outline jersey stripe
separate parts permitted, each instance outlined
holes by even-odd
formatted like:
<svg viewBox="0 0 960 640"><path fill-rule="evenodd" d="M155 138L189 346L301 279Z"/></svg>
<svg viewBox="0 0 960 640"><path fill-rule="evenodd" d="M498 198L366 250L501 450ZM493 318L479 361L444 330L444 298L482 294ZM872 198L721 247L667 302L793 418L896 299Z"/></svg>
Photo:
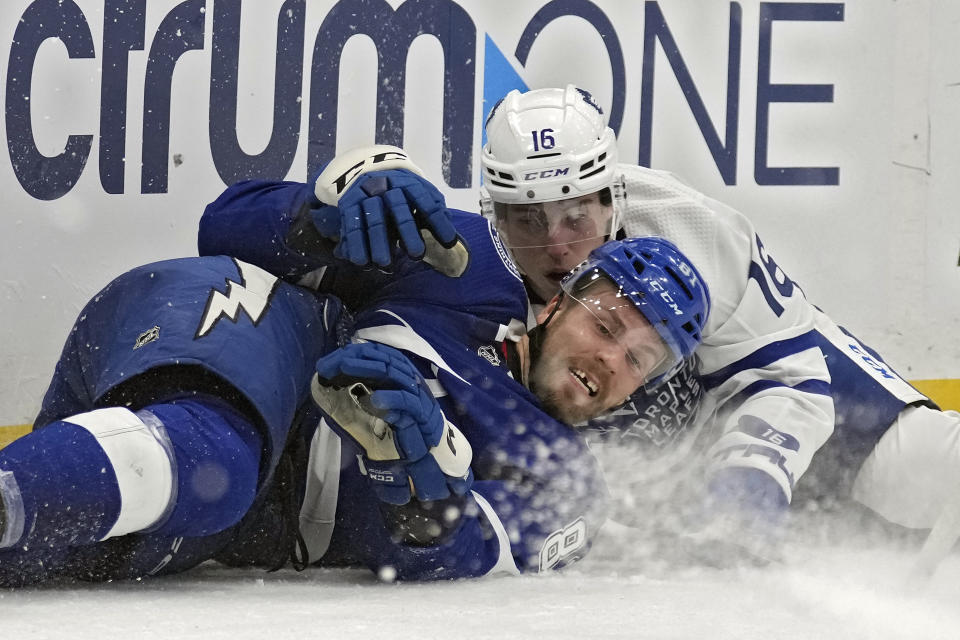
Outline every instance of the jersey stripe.
<svg viewBox="0 0 960 640"><path fill-rule="evenodd" d="M803 381L796 385L792 386L776 380L763 379L755 381L747 386L727 401L732 406L738 406L747 400L749 397L772 388L784 388L791 389L802 392L828 396L831 395L830 384L825 381L813 379Z"/></svg>
<svg viewBox="0 0 960 640"><path fill-rule="evenodd" d="M810 331L799 336L770 343L735 362L713 373L702 376L701 381L707 390L714 389L738 373L746 370L763 368L781 359L818 346L816 332Z"/></svg>
<svg viewBox="0 0 960 640"><path fill-rule="evenodd" d="M497 563L486 574L506 573L519 576L520 572L513 557L510 540L505 527L496 512L486 499L476 491L471 491L471 494L483 512L497 537L499 548Z"/></svg>

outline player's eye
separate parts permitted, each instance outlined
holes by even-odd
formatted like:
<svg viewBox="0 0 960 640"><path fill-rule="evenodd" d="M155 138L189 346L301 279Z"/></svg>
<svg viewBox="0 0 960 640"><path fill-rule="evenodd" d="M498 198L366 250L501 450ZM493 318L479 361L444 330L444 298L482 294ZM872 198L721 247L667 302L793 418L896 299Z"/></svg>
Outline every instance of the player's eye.
<svg viewBox="0 0 960 640"><path fill-rule="evenodd" d="M614 334L601 322L597 322L595 325L597 332L601 335L605 337L610 337Z"/></svg>
<svg viewBox="0 0 960 640"><path fill-rule="evenodd" d="M541 230L546 228L547 224L545 215L542 211L534 210L530 210L518 216L518 224L530 230Z"/></svg>

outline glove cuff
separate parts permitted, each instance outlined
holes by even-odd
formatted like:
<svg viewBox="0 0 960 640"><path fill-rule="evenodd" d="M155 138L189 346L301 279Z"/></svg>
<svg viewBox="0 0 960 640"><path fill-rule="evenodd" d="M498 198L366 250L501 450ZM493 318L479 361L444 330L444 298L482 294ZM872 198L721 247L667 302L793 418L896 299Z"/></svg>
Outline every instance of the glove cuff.
<svg viewBox="0 0 960 640"><path fill-rule="evenodd" d="M319 256L332 255L336 246L336 242L323 236L319 231L315 223L310 202L304 203L293 219L285 237L285 243L288 247L302 256L308 258Z"/></svg>
<svg viewBox="0 0 960 640"><path fill-rule="evenodd" d="M737 513L746 519L757 519L769 524L777 524L789 507L789 500L775 479L763 472L750 468L726 468L714 474L708 486L708 504L711 509L718 512Z"/></svg>
<svg viewBox="0 0 960 640"><path fill-rule="evenodd" d="M337 155L318 176L315 183L315 195L320 202L331 205L337 205L341 196L345 193L358 177L368 172L395 169L404 169L422 177L423 172L413 163L402 149L389 145L373 145L357 148Z"/></svg>

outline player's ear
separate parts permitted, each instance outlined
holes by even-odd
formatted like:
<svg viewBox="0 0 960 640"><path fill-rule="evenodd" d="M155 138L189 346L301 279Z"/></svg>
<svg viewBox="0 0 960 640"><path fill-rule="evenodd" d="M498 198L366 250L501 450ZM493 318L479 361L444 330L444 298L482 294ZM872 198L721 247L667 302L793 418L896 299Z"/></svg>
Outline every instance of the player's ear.
<svg viewBox="0 0 960 640"><path fill-rule="evenodd" d="M536 318L538 324L545 324L546 322L556 309L559 303L561 295L559 293L553 297L537 315Z"/></svg>

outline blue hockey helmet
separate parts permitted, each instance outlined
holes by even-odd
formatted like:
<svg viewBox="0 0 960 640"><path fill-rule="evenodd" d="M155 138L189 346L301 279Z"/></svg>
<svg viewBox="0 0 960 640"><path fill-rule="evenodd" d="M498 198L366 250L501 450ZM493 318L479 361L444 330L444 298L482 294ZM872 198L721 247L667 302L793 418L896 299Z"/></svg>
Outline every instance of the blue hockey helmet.
<svg viewBox="0 0 960 640"><path fill-rule="evenodd" d="M587 260L570 273L561 285L564 292L591 310L591 306L584 303L584 293L596 280L603 279L613 283L618 299L626 298L650 323L669 350L669 354L646 375L646 387L654 386L678 370L686 359L690 358L702 339L702 332L710 311L710 298L706 284L690 260L673 243L658 237L636 237L608 242L591 252ZM631 345L624 345L629 355Z"/></svg>

